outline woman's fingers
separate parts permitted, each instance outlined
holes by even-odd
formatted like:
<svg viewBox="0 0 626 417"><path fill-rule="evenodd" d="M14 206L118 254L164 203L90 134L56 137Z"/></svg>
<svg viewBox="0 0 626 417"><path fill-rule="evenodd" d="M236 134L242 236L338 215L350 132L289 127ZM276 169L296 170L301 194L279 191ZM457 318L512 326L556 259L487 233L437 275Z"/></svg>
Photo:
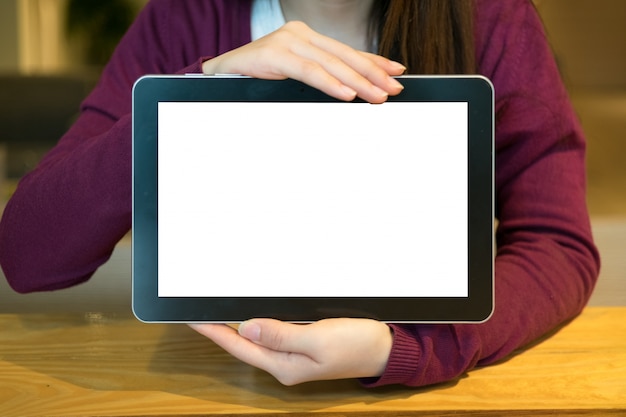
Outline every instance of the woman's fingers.
<svg viewBox="0 0 626 417"><path fill-rule="evenodd" d="M204 336L208 338L236 358L244 362L263 369L267 359L263 358L270 352L263 347L254 343L247 339L242 337L238 334L237 330L227 325L221 324L190 324L189 326Z"/></svg>
<svg viewBox="0 0 626 417"><path fill-rule="evenodd" d="M334 97L348 101L354 99L357 95L367 101L374 103L384 102L388 96L398 94L403 88L401 84L390 76L402 74L405 70L402 65L376 55L357 51L342 43L317 33L301 22L290 22L278 30L256 41L206 62L203 67L204 73L235 73L269 79L292 78L301 81Z"/></svg>
<svg viewBox="0 0 626 417"><path fill-rule="evenodd" d="M397 94L401 89L401 85L393 86L391 82L398 82L391 79L388 74L367 57L353 50L344 51L343 55L339 55L306 43L301 43L290 46L295 58L285 70L289 77L299 79L331 95L335 95L334 91L337 90L339 94L351 91L355 92L347 99L352 99L357 95L367 101L374 103L384 102L390 94Z"/></svg>
<svg viewBox="0 0 626 417"><path fill-rule="evenodd" d="M378 55L357 51L347 45L325 36L316 33L309 29L312 33L310 37L310 44L317 48L312 48L313 52L322 51L332 58L325 61L323 55L317 58L321 63L325 62L330 65L323 67L346 85L354 89L361 94L379 94L395 95L402 91L403 87L399 82L390 76L401 75L406 69L403 65ZM333 70L333 66L337 69L337 74Z"/></svg>
<svg viewBox="0 0 626 417"><path fill-rule="evenodd" d="M265 328L262 336L246 335L259 340L253 341L247 337L242 336L234 329L226 325L214 324L189 324L192 328L212 341L236 358L250 365L268 372L285 385L292 385L313 379L319 368L311 358L296 351L290 351L289 341L282 343L277 340L269 340L273 337L290 338L283 333L290 333L290 327L298 325L276 322L281 325L280 331L272 336L271 331ZM255 332L252 325L244 333ZM276 347L276 349L265 346L263 343L267 343ZM265 324L273 325L264 320Z"/></svg>

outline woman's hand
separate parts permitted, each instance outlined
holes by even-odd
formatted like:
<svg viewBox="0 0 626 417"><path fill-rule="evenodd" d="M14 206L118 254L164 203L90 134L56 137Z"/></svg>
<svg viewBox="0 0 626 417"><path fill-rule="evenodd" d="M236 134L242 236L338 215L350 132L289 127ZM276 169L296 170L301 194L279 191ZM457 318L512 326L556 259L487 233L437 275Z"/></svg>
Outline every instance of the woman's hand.
<svg viewBox="0 0 626 417"><path fill-rule="evenodd" d="M387 100L388 96L399 94L403 88L401 84L390 76L400 75L405 71L405 67L398 63L377 55L358 51L342 43L313 31L305 23L293 21L286 24L276 31L260 39L207 61L203 63L203 73L208 74L238 74L267 79L279 79L292 78L310 85L338 99L349 101L357 96L372 103L381 103Z"/></svg>
<svg viewBox="0 0 626 417"><path fill-rule="evenodd" d="M380 376L384 370L391 350L392 336L390 328L385 324L373 319L329 319L305 325L287 323L271 319L254 319L240 324L238 331L226 325L216 324L194 324L189 326L213 341L235 357L251 365L267 371L283 384L292 385L309 381Z"/></svg>

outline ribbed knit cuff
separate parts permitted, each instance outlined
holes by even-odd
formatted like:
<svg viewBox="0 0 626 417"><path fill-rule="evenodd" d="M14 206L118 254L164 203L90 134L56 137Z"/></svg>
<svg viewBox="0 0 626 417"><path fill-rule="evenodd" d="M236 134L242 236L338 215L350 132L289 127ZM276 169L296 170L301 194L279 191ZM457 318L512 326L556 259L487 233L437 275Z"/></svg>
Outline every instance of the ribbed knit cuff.
<svg viewBox="0 0 626 417"><path fill-rule="evenodd" d="M418 371L421 355L421 348L417 336L411 326L403 327L402 325L390 324L390 326L393 331L393 343L388 362L384 372L380 377L374 378L364 378L360 379L361 384L367 387L376 387L385 385L400 384L405 384L414 378Z"/></svg>

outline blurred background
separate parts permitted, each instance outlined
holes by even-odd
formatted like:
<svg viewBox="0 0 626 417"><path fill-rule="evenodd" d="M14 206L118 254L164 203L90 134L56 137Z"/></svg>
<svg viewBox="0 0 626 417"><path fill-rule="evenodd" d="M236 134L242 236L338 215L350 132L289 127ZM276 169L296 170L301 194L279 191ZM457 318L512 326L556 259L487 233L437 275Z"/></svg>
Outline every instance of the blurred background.
<svg viewBox="0 0 626 417"><path fill-rule="evenodd" d="M0 210L13 191L20 177L33 168L44 154L73 122L80 102L93 86L116 44L146 0L0 0ZM588 138L588 200L595 236L604 260L600 282L591 304L626 305L626 251L622 248L626 242L626 34L622 26L626 19L626 0L534 0L544 21L548 35L565 81ZM41 311L128 311L130 304L130 241L127 237L118 246L111 260L99 270L89 283L62 292L21 296L13 293L0 273L0 312Z"/></svg>

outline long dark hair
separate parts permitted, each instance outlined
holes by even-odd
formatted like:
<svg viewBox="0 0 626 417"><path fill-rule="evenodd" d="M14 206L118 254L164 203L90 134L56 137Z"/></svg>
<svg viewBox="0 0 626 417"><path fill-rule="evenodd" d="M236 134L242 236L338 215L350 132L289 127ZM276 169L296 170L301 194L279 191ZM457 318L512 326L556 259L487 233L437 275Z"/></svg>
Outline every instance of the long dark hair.
<svg viewBox="0 0 626 417"><path fill-rule="evenodd" d="M376 0L372 13L373 30L378 34L378 53L402 63L407 67L407 74L464 74L476 72L473 27L474 9L472 0Z"/></svg>

